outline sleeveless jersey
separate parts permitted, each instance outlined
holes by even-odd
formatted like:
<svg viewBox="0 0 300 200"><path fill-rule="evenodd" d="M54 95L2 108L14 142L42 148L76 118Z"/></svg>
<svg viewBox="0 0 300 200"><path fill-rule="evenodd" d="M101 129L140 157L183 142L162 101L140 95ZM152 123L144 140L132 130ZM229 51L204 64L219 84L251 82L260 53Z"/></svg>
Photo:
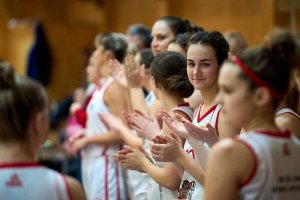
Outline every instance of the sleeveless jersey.
<svg viewBox="0 0 300 200"><path fill-rule="evenodd" d="M184 171L179 191L178 198L181 199L204 199L204 190L202 186L188 171ZM186 141L184 148L189 155L194 159L196 159L200 162L202 167L205 168L209 150L210 149L207 144L195 139L191 138ZM213 127L217 129L219 113L221 109L221 105L217 104L210 108L204 115L200 115L201 108L203 104L201 104L196 110L194 114L193 124L199 127L204 126L209 122ZM191 143L196 145L197 149L192 149Z"/></svg>
<svg viewBox="0 0 300 200"><path fill-rule="evenodd" d="M237 137L237 141L240 141L247 146L255 159L255 166L250 176L245 183L242 184L239 193L240 199L247 200L253 199L262 200L266 199L283 200L292 200L299 199L300 195L300 140L298 139L287 131L283 133L279 132L268 132L252 131Z"/></svg>
<svg viewBox="0 0 300 200"><path fill-rule="evenodd" d="M123 176L124 173L122 169L117 163L113 157L114 153L121 149L121 145L102 145L90 144L82 150L82 176L83 184L87 199L112 199L117 200L126 199L126 193L124 181ZM109 109L104 101L104 95L108 87L113 83L113 78L109 78L101 87L101 88L95 91L87 107L86 137L97 135L106 134L108 130L104 123L99 119L99 113L110 113Z"/></svg>
<svg viewBox="0 0 300 200"><path fill-rule="evenodd" d="M299 119L300 119L300 114L299 116L296 112L289 108L282 108L278 110L277 110L275 114L275 116L278 116L285 113L289 113L295 116Z"/></svg>
<svg viewBox="0 0 300 200"><path fill-rule="evenodd" d="M70 189L68 185L64 176L55 171L33 162L26 162L22 163L18 163L0 164L0 200L13 200L17 199L28 200L38 199L49 200L67 200L71 199Z"/></svg>
<svg viewBox="0 0 300 200"><path fill-rule="evenodd" d="M162 200L177 199L177 191L174 191L159 185L156 183L155 182L152 186L152 187L150 190L150 194L153 194L154 197L158 192L159 189L160 198ZM191 121L193 116L193 108L188 104L190 103L184 103L176 106L171 112L175 112L183 116L184 116ZM163 166L163 163L159 162L155 162L156 165L159 166ZM148 198L151 199L155 199L153 198ZM157 198L157 197L155 198L156 200Z"/></svg>

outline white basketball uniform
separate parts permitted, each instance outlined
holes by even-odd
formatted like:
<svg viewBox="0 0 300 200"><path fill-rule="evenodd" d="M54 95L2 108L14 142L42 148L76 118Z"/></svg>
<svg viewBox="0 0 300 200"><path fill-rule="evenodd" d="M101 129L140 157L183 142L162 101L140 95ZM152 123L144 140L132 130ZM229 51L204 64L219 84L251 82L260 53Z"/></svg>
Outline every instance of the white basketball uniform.
<svg viewBox="0 0 300 200"><path fill-rule="evenodd" d="M278 110L277 110L275 114L275 116L278 116L282 114L289 113L293 115L299 119L300 119L300 117L296 112L289 108L282 108Z"/></svg>
<svg viewBox="0 0 300 200"><path fill-rule="evenodd" d="M22 163L10 163L8 164L0 163L0 200L16 200L20 199L25 200L33 200L37 199L50 200L67 200L71 199L71 195L69 186L64 176L53 170L33 162L26 162Z"/></svg>
<svg viewBox="0 0 300 200"><path fill-rule="evenodd" d="M156 183L155 182L152 186L151 191L150 189L148 196L150 197L147 199L156 200L158 199L162 200L166 200L177 199L178 194L178 191L173 191L167 188L161 186ZM188 104L190 103L184 103L176 106L171 112L175 112L185 117L191 121L192 121L193 115L193 108ZM156 165L162 167L164 163L160 162L155 162ZM158 198L157 194L159 194L159 198ZM155 197L155 198L152 197L156 196Z"/></svg>
<svg viewBox="0 0 300 200"><path fill-rule="evenodd" d="M287 131L283 133L281 132L269 132L267 131L263 132L253 131L239 136L234 139L243 143L250 151L255 159L255 165L250 176L246 180L240 187L239 194L239 199L246 200L254 199L261 200L269 199L276 200L294 200L299 199L300 195L300 140L298 139Z"/></svg>
<svg viewBox="0 0 300 200"><path fill-rule="evenodd" d="M182 178L181 183L178 194L178 199L195 199L199 200L204 199L204 190L202 186L189 172L185 170ZM188 139L185 144L184 148L189 155L194 159L197 159L200 163L204 170L206 166L206 162L210 149L208 145L198 140L192 139ZM219 114L221 109L221 105L217 104L210 108L204 115L200 115L202 104L196 109L194 115L193 124L199 127L204 126L209 123L215 128L217 129L218 121ZM191 144L195 144L196 149L192 148Z"/></svg>
<svg viewBox="0 0 300 200"><path fill-rule="evenodd" d="M121 145L105 145L107 146L92 144L82 150L82 176L83 184L87 198L87 199L92 200L100 200L116 199L114 200L126 199L126 192L123 177L123 170L117 163L112 155L121 149ZM110 112L104 101L104 94L109 86L113 81L112 77L106 81L102 87L94 92L89 104L88 103L87 110L86 135L88 137L95 135L107 134L108 130L104 123L99 119L99 113L108 113Z"/></svg>

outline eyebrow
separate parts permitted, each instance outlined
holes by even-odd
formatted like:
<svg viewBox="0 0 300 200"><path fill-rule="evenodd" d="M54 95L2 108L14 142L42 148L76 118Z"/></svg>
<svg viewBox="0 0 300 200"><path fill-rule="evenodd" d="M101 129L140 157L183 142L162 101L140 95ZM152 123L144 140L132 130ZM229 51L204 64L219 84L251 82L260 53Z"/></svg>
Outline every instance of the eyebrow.
<svg viewBox="0 0 300 200"><path fill-rule="evenodd" d="M204 59L200 60L201 62L208 61L213 61L210 59ZM191 59L187 59L187 61L191 61L193 62L195 61Z"/></svg>

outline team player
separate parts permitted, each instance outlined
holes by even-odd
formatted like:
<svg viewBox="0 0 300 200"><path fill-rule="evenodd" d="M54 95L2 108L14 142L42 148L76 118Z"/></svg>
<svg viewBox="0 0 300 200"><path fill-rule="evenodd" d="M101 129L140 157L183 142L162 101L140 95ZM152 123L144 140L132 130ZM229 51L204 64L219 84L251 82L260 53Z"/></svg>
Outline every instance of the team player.
<svg viewBox="0 0 300 200"><path fill-rule="evenodd" d="M48 121L47 97L45 91L40 84L34 81L15 75L13 68L5 62L0 62L0 130L1 128L0 137L0 199L22 199L26 200L37 199L61 200L74 199L85 199L83 190L79 183L73 179L62 175L35 162L34 157L40 146L46 140L49 122Z"/></svg>
<svg viewBox="0 0 300 200"><path fill-rule="evenodd" d="M99 119L99 113L111 113L117 116L121 116L122 111L127 111L126 90L110 76L109 77L110 69L109 60L116 59L121 63L125 57L127 45L123 37L115 33L102 33L96 37L96 44L97 48L93 54L92 66L95 73L99 72L102 78L106 80L93 94L91 99L87 107L87 117L85 134L81 137L73 138L71 146L74 152L82 149L82 176L84 188L88 199L126 199L125 187L123 177L123 171L114 159L112 155L121 148L122 141L120 134L108 130L104 123Z"/></svg>
<svg viewBox="0 0 300 200"><path fill-rule="evenodd" d="M191 120L192 116L192 109L189 105L185 103L183 98L190 96L194 90L188 79L186 72L186 61L185 57L175 52L165 52L156 56L151 64L150 71L152 79L151 77L150 85L157 99L160 100L165 110L173 116L176 113L184 117L188 120ZM144 171L157 183L148 191L148 199L173 199L177 197L177 190L180 184L181 177L183 171L177 171L177 167L172 163L158 163L154 164L148 159L146 155L139 151L139 150L127 147L125 150L123 150L116 156L121 165L129 169ZM163 124L162 130L161 134L169 134L170 130ZM159 134L159 132L157 132L152 135ZM160 194L160 197L155 195Z"/></svg>
<svg viewBox="0 0 300 200"><path fill-rule="evenodd" d="M220 68L224 61L228 56L229 45L224 38L219 32L214 31L210 32L198 32L192 35L190 39L187 54L187 73L190 81L196 90L200 91L203 101L194 112L193 125L199 127L200 132L206 132L207 138L194 138L185 131L181 131L176 125L176 121L168 116L166 112L161 112L162 119L170 126L173 131L187 139L183 149L178 147L181 146L177 136L173 134L171 139L170 137L164 138L169 142L166 144L154 144L151 149L154 159L158 161L173 162L177 163L185 169L181 182L178 198L183 199L204 199L203 183L205 174L206 162L210 148L218 139L230 136L239 133L239 129L232 127L226 123L224 116L220 113L221 105L215 99L218 93L218 89L217 80Z"/></svg>
<svg viewBox="0 0 300 200"><path fill-rule="evenodd" d="M205 199L211 200L218 199L298 199L300 194L299 185L300 169L300 141L292 134L288 131L281 132L279 128L275 125L274 118L275 110L282 98L286 93L288 89L290 73L293 63L290 62L295 54L295 43L291 40L284 40L269 46L264 46L253 49L246 50L237 57L232 57L231 61L224 64L221 70L219 81L220 89L220 101L222 105L222 112L230 123L243 127L245 133L235 138L226 139L221 141L214 146L210 154L205 182Z"/></svg>

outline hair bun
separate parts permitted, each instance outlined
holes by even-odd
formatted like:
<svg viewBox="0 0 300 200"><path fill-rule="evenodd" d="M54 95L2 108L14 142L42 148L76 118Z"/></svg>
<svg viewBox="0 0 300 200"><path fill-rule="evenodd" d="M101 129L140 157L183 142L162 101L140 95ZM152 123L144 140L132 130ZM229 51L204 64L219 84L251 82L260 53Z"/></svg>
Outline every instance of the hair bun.
<svg viewBox="0 0 300 200"><path fill-rule="evenodd" d="M276 57L280 59L285 60L293 63L296 55L297 47L294 36L288 31L283 29L274 29L274 31L267 37L265 47Z"/></svg>
<svg viewBox="0 0 300 200"><path fill-rule="evenodd" d="M0 62L0 89L9 89L14 87L15 85L15 75L14 70L9 63L5 62Z"/></svg>

